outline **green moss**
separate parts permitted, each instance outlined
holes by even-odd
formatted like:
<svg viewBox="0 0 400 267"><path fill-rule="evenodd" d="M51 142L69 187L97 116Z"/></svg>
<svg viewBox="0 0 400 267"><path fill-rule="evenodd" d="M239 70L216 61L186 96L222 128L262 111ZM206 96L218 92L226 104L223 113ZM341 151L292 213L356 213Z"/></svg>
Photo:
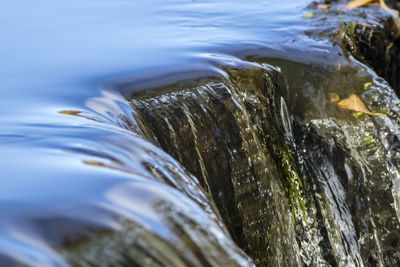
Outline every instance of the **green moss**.
<svg viewBox="0 0 400 267"><path fill-rule="evenodd" d="M368 90L369 88L372 84L372 82L366 82L364 85L364 90Z"/></svg>
<svg viewBox="0 0 400 267"><path fill-rule="evenodd" d="M302 214L305 218L306 214L306 210L303 197L302 192L303 185L299 176L297 172L294 167L294 160L292 155L290 151L286 145L282 145L280 150L281 160L282 165L284 173L284 177L286 184L288 192L291 207L293 215L296 223L296 219L299 214L300 209Z"/></svg>
<svg viewBox="0 0 400 267"><path fill-rule="evenodd" d="M364 132L364 136L366 137L363 138L363 142L369 147L373 147L375 145L375 141L369 132L365 131L367 132Z"/></svg>
<svg viewBox="0 0 400 267"><path fill-rule="evenodd" d="M353 115L356 119L364 113L362 112L355 112L357 113L353 113Z"/></svg>

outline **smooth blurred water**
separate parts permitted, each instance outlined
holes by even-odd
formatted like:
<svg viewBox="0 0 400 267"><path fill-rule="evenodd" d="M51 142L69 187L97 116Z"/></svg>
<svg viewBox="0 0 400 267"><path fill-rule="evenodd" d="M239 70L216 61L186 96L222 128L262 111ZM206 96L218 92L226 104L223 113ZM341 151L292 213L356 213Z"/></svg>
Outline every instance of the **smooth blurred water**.
<svg viewBox="0 0 400 267"><path fill-rule="evenodd" d="M39 139L48 139L56 129L56 125L62 126L80 123L57 113L61 111L74 109L100 112L106 115L108 107L90 105L91 98L103 95L103 91L108 91L107 81L128 78L131 84L139 84L135 90L144 88L151 82L166 83L161 77L171 74L176 68L179 77L173 78L177 80L185 77L182 70L192 70L192 77L216 72L215 67L205 63L214 54L224 53L230 47L243 47L259 43L266 44L283 42L291 39L295 33L304 29L303 8L308 1L222 1L93 1L43 1L36 3L29 1L4 1L0 16L0 74L1 80L0 121L2 152L2 164L7 166L10 159L8 149L15 150L14 143L29 142ZM111 99L109 104L115 106L117 99Z"/></svg>
<svg viewBox="0 0 400 267"><path fill-rule="evenodd" d="M253 258L258 264L295 265L303 264L332 265L397 262L399 200L398 113L398 100L391 88L368 67L355 60L339 45L342 22L358 21L378 25L385 12L375 8L342 11L340 1L329 9L320 9L309 0L195 1L128 0L12 1L4 0L0 14L0 266L63 266L74 265L135 263L139 265L196 266L250 266L253 262L232 240L221 218L239 232L235 239ZM342 99L352 94L359 95L370 109L375 105L386 110L389 117L358 117L328 100L332 92ZM208 173L200 149L219 151L226 162L226 170L220 167L213 153L208 154L208 162L224 175L214 192L205 192L201 176L214 178L215 171ZM200 164L196 179L172 157L155 145L164 137L164 147L173 146L178 156ZM212 199L224 198L229 209L217 211ZM150 129L160 129L161 122L165 127L157 136ZM283 79L277 88L272 79ZM214 92L212 87L221 89L221 96ZM187 88L183 94L171 92ZM269 126L269 119L278 120Z"/></svg>
<svg viewBox="0 0 400 267"><path fill-rule="evenodd" d="M220 57L232 49L290 42L295 34L306 29L303 9L309 0L258 1L168 1L119 0L27 1L10 1L4 0L0 13L0 171L0 254L19 262L34 265L65 265L54 250L60 247L65 236L94 227L118 228L115 216L124 216L144 225L160 236L166 236L169 232L159 214L152 213L157 198L194 211L202 205L208 205L202 192L196 193L196 180L190 180L176 187L192 196L193 201L174 189L165 189L162 184L149 178L152 174L141 163L148 162L161 169L172 168L175 176L169 183L176 183L186 175L178 175L172 159L133 133L123 128L124 123L117 114L125 114L129 118L131 110L122 94L189 77L221 74L214 64L209 63L217 53ZM112 84L128 81L131 86L122 90ZM226 54L222 61L236 61ZM206 220L214 220L210 212ZM161 159L154 159L155 155L160 155Z"/></svg>

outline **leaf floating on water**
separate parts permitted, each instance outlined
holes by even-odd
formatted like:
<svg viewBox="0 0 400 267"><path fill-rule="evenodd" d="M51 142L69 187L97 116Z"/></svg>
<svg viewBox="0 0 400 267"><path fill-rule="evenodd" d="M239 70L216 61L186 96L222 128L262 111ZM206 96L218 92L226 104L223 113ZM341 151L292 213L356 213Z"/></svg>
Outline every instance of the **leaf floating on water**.
<svg viewBox="0 0 400 267"><path fill-rule="evenodd" d="M80 116L81 111L73 110L62 110L64 111L59 111L60 114L71 115L76 116Z"/></svg>
<svg viewBox="0 0 400 267"><path fill-rule="evenodd" d="M373 116L380 115L387 116L384 114L380 113L376 113L370 112L362 101L357 95L353 94L346 99L342 100L338 102L338 106L343 109L351 110L353 111L360 112Z"/></svg>
<svg viewBox="0 0 400 267"><path fill-rule="evenodd" d="M84 118L95 121L100 122L100 121L92 117L90 117L90 114L86 115L82 115L86 113L87 113L87 112L75 110L61 110L63 111L59 111L58 113L66 115L70 115Z"/></svg>
<svg viewBox="0 0 400 267"><path fill-rule="evenodd" d="M316 7L319 9L330 9L331 8L331 4L320 4Z"/></svg>
<svg viewBox="0 0 400 267"><path fill-rule="evenodd" d="M368 4L371 2L373 2L373 0L355 0L351 1L343 8L347 9L351 9L367 5Z"/></svg>
<svg viewBox="0 0 400 267"><path fill-rule="evenodd" d="M97 166L106 167L107 165L103 163L95 161L84 161L83 163L94 166Z"/></svg>
<svg viewBox="0 0 400 267"><path fill-rule="evenodd" d="M310 18L314 16L314 13L310 12L311 13L308 13L302 16L305 18Z"/></svg>

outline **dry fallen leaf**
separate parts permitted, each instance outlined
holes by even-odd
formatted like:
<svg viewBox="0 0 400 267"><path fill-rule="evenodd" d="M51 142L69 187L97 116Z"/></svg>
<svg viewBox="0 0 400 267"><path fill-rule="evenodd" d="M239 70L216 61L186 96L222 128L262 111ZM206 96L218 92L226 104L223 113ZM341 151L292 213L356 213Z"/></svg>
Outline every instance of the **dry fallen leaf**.
<svg viewBox="0 0 400 267"><path fill-rule="evenodd" d="M346 99L342 100L338 102L338 106L343 109L353 110L354 111L358 112L362 112L369 115L373 116L380 115L387 116L384 114L380 113L376 113L370 112L359 97L354 94L352 94Z"/></svg>
<svg viewBox="0 0 400 267"><path fill-rule="evenodd" d="M389 12L392 16L397 17L398 17L399 13L398 11L387 6L384 0L379 0L379 4L375 2L377 2L377 0L352 0L343 8L346 9L350 9L359 7L364 6L371 6L378 5L382 8Z"/></svg>
<svg viewBox="0 0 400 267"><path fill-rule="evenodd" d="M385 0L379 0L379 3L381 7L387 11L392 15L396 17L398 17L399 13L397 10L393 9L388 7L384 1Z"/></svg>
<svg viewBox="0 0 400 267"><path fill-rule="evenodd" d="M362 6L364 6L370 3L371 2L373 2L373 0L352 0L354 1L350 1L345 7L345 9L349 9L356 8Z"/></svg>
<svg viewBox="0 0 400 267"><path fill-rule="evenodd" d="M374 3L369 3L365 5L368 7L380 7L380 4L376 2L372 2Z"/></svg>
<svg viewBox="0 0 400 267"><path fill-rule="evenodd" d="M319 9L330 9L331 8L331 4L320 4L316 7Z"/></svg>
<svg viewBox="0 0 400 267"><path fill-rule="evenodd" d="M80 117L95 121L99 122L100 121L96 119L91 117L88 115L82 115L88 112L73 110L62 110L64 111L59 111L60 114L69 115Z"/></svg>

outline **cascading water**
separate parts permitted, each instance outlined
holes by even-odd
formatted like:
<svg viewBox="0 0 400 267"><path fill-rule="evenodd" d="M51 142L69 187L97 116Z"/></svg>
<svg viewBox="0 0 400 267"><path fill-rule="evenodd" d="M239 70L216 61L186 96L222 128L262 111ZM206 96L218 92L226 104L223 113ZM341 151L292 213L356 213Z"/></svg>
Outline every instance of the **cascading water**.
<svg viewBox="0 0 400 267"><path fill-rule="evenodd" d="M227 80L222 83L214 82L169 92L162 88L155 89L160 95L132 96L132 105L136 119L141 120L144 131L152 133L150 139L157 140L162 148L177 159L200 179L202 185L213 197L235 241L260 265L331 265L335 266L396 265L399 261L396 250L399 238L398 201L398 174L396 160L397 125L398 101L389 85L383 82L366 66L347 56L338 48L331 48L330 43L322 43L309 51L308 63L301 55L299 61L293 60L293 54L304 53L304 48L296 50L299 45L288 47L294 51L288 57L279 48L263 47L251 48L246 51L233 51L237 55L247 60L253 74L249 76L246 64L240 70L225 68ZM369 110L382 112L387 115L374 116L344 108L328 99L333 92L340 98L359 93ZM244 151L248 159L247 167L259 166L267 172L247 172L244 177L232 167L239 165L241 170L245 169L232 154L232 151ZM271 83L267 75L276 76L276 72L266 65L254 66L254 61L279 66L288 82L288 94L283 83ZM280 226L247 230L246 222L256 225L252 220L264 225L275 224ZM271 239L261 239L253 233L264 233L278 235ZM263 200L268 202L256 208L259 212L253 220L252 207ZM264 179L280 181L263 190ZM240 194L248 188L246 203L241 202ZM255 187L244 186L253 180L257 181ZM268 75L258 74L260 68L264 68ZM263 212L263 205L267 206L271 213ZM291 251L288 256L275 251ZM239 141L231 142L233 136L240 137ZM288 100L292 116L285 105ZM284 202L287 210L278 207ZM277 213L286 215L280 218L275 217ZM292 252L299 256L291 259ZM229 155L219 156L223 151Z"/></svg>
<svg viewBox="0 0 400 267"><path fill-rule="evenodd" d="M23 28L15 20L30 28L21 34L9 35L15 46L6 45L8 70L3 70L6 99L0 101L5 110L1 123L0 143L3 147L1 166L4 176L0 182L0 264L6 266L261 266L394 266L400 265L400 241L400 101L388 83L376 74L374 70L397 89L396 64L398 39L392 31L395 21L382 10L371 8L344 11L335 3L329 8L319 8L314 2L304 11L288 0L285 6L255 0L253 5L236 1L227 9L227 3L202 2L182 3L157 1L154 10L142 1L134 5L128 1L102 2L98 6L87 0L80 3L50 4L42 10L33 7L33 11L50 17L57 9L69 13L54 20L54 25L22 11L7 17L17 33ZM36 41L27 46L20 36L26 36L32 40L43 40L48 46ZM22 46L27 52L24 60L16 57ZM18 103L21 109L14 112L10 103ZM61 25L67 30L61 34L55 25ZM150 21L150 17L162 17L160 21ZM383 47L377 45L381 39L386 40ZM275 12L275 20L268 18ZM130 20L134 13L138 19Z"/></svg>
<svg viewBox="0 0 400 267"><path fill-rule="evenodd" d="M241 69L227 69L227 75L234 78L219 82L215 81L184 90L153 97L134 99L131 103L136 115L143 124L146 132L151 132L150 140L158 140L162 148L181 162L185 167L199 178L204 188L211 194L236 242L256 259L258 263L267 264L267 259L273 259L271 263L287 262L292 265L301 264L293 244L295 244L292 218L290 207L284 204L285 199L284 188L281 184L277 167L274 163L267 146L275 142L281 142L275 109L279 108L279 96L284 92L278 92L285 89L276 71L267 66L258 66L254 64L243 65Z"/></svg>

